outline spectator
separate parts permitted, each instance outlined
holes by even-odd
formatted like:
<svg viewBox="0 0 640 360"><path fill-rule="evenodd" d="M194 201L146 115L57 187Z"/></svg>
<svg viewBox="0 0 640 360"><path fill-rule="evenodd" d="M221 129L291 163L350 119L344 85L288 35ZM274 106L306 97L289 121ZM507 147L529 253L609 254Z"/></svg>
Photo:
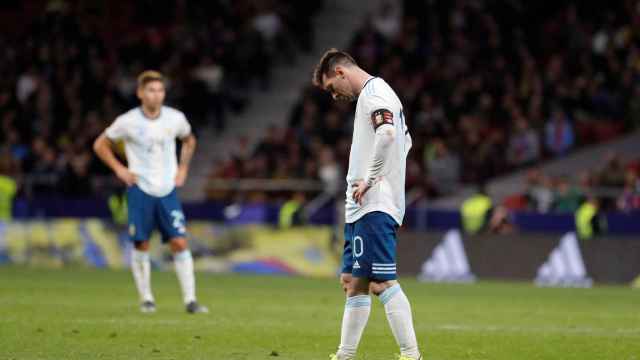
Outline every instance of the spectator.
<svg viewBox="0 0 640 360"><path fill-rule="evenodd" d="M553 211L560 213L574 213L578 209L580 205L583 201L583 194L575 187L571 185L567 178L563 177L558 180L556 188L555 200L553 206Z"/></svg>
<svg viewBox="0 0 640 360"><path fill-rule="evenodd" d="M614 152L611 152L606 155L605 162L604 160L605 165L597 175L599 185L607 187L623 187L625 184L625 180L626 172L620 155Z"/></svg>
<svg viewBox="0 0 640 360"><path fill-rule="evenodd" d="M533 169L528 174L528 181L526 194L530 209L537 212L546 213L551 210L554 199L551 180L538 169Z"/></svg>
<svg viewBox="0 0 640 360"><path fill-rule="evenodd" d="M437 139L432 146L427 148L425 152L425 167L430 178L438 194L450 194L457 190L460 180L460 166L458 157L450 151L446 144L441 139Z"/></svg>
<svg viewBox="0 0 640 360"><path fill-rule="evenodd" d="M574 135L572 125L563 110L555 109L552 114L551 118L547 122L545 126L545 142L547 150L555 157L564 155L574 146Z"/></svg>
<svg viewBox="0 0 640 360"><path fill-rule="evenodd" d="M627 171L624 189L622 194L618 197L617 202L617 209L624 212L640 211L640 181L636 173L632 171Z"/></svg>
<svg viewBox="0 0 640 360"><path fill-rule="evenodd" d="M319 171L318 169L319 176L325 187L325 193L333 195L336 195L343 191L343 183L342 174L339 165L335 160L335 156L331 147L325 146L321 151L319 159Z"/></svg>
<svg viewBox="0 0 640 360"><path fill-rule="evenodd" d="M373 26L385 39L390 40L394 39L401 29L401 22L402 10L400 2L386 0L381 2L376 12L373 17L372 22Z"/></svg>
<svg viewBox="0 0 640 360"><path fill-rule="evenodd" d="M540 157L539 137L537 132L530 128L529 124L518 110L515 117L515 126L514 133L510 136L508 151L508 161L510 165L518 167L535 163Z"/></svg>

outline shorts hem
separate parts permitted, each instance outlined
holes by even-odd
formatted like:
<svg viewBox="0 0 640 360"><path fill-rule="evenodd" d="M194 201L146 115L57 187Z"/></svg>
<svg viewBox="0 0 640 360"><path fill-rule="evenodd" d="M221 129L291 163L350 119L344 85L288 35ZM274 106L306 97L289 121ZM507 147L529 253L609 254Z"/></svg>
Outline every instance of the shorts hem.
<svg viewBox="0 0 640 360"><path fill-rule="evenodd" d="M362 273L352 273L353 278L354 277L361 278L365 278L371 280L385 281L396 280L397 278L397 274L390 274L384 275L378 274L374 274L368 273L370 274Z"/></svg>

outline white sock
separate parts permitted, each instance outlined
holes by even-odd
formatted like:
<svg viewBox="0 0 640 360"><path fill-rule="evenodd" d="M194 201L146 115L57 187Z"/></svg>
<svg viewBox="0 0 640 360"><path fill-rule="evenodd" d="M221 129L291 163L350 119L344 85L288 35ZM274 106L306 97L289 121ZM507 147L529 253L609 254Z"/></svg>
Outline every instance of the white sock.
<svg viewBox="0 0 640 360"><path fill-rule="evenodd" d="M150 276L151 278L150 265L150 259L148 251L140 251L133 248L132 255L131 267L135 282L141 301L154 301L151 289Z"/></svg>
<svg viewBox="0 0 640 360"><path fill-rule="evenodd" d="M351 359L355 357L356 351L364 329L367 323L371 309L371 299L369 295L359 295L347 298L343 318L341 333L341 342L338 350L337 355L340 360Z"/></svg>
<svg viewBox="0 0 640 360"><path fill-rule="evenodd" d="M187 304L193 301L196 301L195 290L195 282L193 260L190 250L184 250L174 255L174 260L175 270L181 287L184 303Z"/></svg>
<svg viewBox="0 0 640 360"><path fill-rule="evenodd" d="M412 315L410 303L398 283L380 294L380 300L384 306L387 318L393 334L400 348L401 355L416 359L420 358L416 337L413 325Z"/></svg>

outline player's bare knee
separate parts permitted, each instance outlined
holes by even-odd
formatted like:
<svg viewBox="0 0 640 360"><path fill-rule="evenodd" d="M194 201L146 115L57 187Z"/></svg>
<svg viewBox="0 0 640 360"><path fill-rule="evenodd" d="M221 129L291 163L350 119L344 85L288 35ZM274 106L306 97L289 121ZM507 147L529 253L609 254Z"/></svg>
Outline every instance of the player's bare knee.
<svg viewBox="0 0 640 360"><path fill-rule="evenodd" d="M346 292L348 297L356 296L361 295L365 295L369 294L369 283L367 279L357 278L352 277L347 286Z"/></svg>
<svg viewBox="0 0 640 360"><path fill-rule="evenodd" d="M178 238L175 238L171 240L170 245L171 250L174 254L175 253L181 252L188 249L188 245L186 239L181 237Z"/></svg>
<svg viewBox="0 0 640 360"><path fill-rule="evenodd" d="M342 279L340 281L341 286L343 290L343 291L347 292L349 288L349 282L347 282Z"/></svg>
<svg viewBox="0 0 640 360"><path fill-rule="evenodd" d="M344 291L347 292L348 289L351 283L352 277L352 275L351 274L343 273L340 277L340 283Z"/></svg>
<svg viewBox="0 0 640 360"><path fill-rule="evenodd" d="M135 249L139 251L148 251L150 246L150 245L149 241L136 241L134 244Z"/></svg>
<svg viewBox="0 0 640 360"><path fill-rule="evenodd" d="M378 296L383 293L386 289L393 286L398 283L396 280L391 280L387 281L379 282L372 281L369 285L369 291L375 295Z"/></svg>
<svg viewBox="0 0 640 360"><path fill-rule="evenodd" d="M384 285L384 283L375 282L371 282L369 286L369 291L373 294L377 296L381 294L386 288Z"/></svg>

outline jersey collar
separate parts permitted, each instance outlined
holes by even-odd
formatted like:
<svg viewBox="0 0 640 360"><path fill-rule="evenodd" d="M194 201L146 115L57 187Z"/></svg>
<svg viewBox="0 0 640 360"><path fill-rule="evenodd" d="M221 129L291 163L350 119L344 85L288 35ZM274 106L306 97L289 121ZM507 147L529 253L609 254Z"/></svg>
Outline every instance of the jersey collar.
<svg viewBox="0 0 640 360"><path fill-rule="evenodd" d="M366 80L366 81L363 85L361 89L361 93L362 92L369 82L377 78L378 77L373 76Z"/></svg>
<svg viewBox="0 0 640 360"><path fill-rule="evenodd" d="M141 106L139 106L138 109L144 118L148 120L156 120L161 117L162 113L162 107L161 107L159 112L157 116L158 117L152 118L147 116L144 112Z"/></svg>

